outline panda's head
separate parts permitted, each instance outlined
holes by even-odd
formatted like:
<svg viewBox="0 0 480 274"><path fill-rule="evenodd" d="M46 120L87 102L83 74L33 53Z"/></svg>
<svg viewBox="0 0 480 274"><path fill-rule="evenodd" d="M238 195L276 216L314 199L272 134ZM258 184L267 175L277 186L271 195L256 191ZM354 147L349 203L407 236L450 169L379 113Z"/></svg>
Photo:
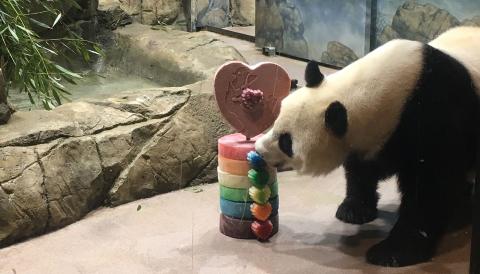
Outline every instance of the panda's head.
<svg viewBox="0 0 480 274"><path fill-rule="evenodd" d="M256 149L263 157L269 165L281 168L293 168L302 174L317 175L326 174L342 164L347 153L347 146L344 138L348 130L348 115L346 107L339 101L335 99L335 92L326 87L326 81L320 71L317 63L312 61L308 65L305 73L306 87L297 90L282 101L280 113L272 128L256 142Z"/></svg>

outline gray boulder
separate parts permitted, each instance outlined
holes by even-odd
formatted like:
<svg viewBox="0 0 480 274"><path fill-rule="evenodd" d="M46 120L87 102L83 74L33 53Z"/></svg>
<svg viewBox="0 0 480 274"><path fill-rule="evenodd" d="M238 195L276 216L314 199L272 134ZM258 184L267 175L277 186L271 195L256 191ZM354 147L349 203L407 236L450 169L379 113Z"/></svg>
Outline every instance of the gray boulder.
<svg viewBox="0 0 480 274"><path fill-rule="evenodd" d="M168 86L181 86L194 83L207 78L215 73L216 69L225 62L235 60L244 60L240 53L234 48L218 40L216 36L206 32L191 33L165 28L155 30L147 26L139 24L132 24L114 31L115 42L108 51L105 69L119 69L126 73L145 77Z"/></svg>
<svg viewBox="0 0 480 274"><path fill-rule="evenodd" d="M182 0L131 0L127 1L115 0L100 0L99 5L99 9L103 11L114 10L118 7L135 20L133 21L148 25L167 24L171 24L177 20L183 11L182 10Z"/></svg>
<svg viewBox="0 0 480 274"><path fill-rule="evenodd" d="M222 28L230 26L229 17L228 18L228 13L226 10L218 8L212 8L214 9L209 9L205 11L203 15L199 16L198 20L199 26L211 26L219 28Z"/></svg>
<svg viewBox="0 0 480 274"><path fill-rule="evenodd" d="M250 26L255 24L255 0L230 0L230 9L232 20L232 25L246 26Z"/></svg>
<svg viewBox="0 0 480 274"><path fill-rule="evenodd" d="M257 3L256 18L256 40L257 46L275 46L278 51L282 52L286 52L295 56L304 58L308 58L309 56L308 44L304 36L304 27L302 15L293 1L287 0L271 1L262 0L255 2Z"/></svg>
<svg viewBox="0 0 480 274"><path fill-rule="evenodd" d="M340 67L344 67L358 59L358 57L353 50L339 42L335 41L330 41L327 45L327 50L322 53L321 61L326 63L335 65Z"/></svg>
<svg viewBox="0 0 480 274"><path fill-rule="evenodd" d="M4 124L7 123L10 118L11 114L13 113L13 109L8 102L6 87L5 79L4 79L2 70L0 68L0 124Z"/></svg>
<svg viewBox="0 0 480 274"><path fill-rule="evenodd" d="M284 24L276 1L258 0L260 1L256 1L256 45L260 47L267 46L275 46L279 50L283 50L284 37Z"/></svg>
<svg viewBox="0 0 480 274"><path fill-rule="evenodd" d="M480 16L474 16L473 18L467 19L463 21L462 22L461 24L465 26L469 26L480 27Z"/></svg>
<svg viewBox="0 0 480 274"><path fill-rule="evenodd" d="M395 31L391 26L387 25L380 34L377 38L377 43L380 45L387 43L388 41L401 38L400 34Z"/></svg>
<svg viewBox="0 0 480 274"><path fill-rule="evenodd" d="M66 104L52 111L16 112L10 123L0 128L0 150L3 156L0 160L0 213L2 217L0 224L0 245L6 245L25 238L63 227L80 219L92 210L102 205L116 205L197 184L213 182L216 178L216 140L231 131L217 109L213 94L211 81L202 82L182 88L164 88L127 92L115 98Z"/></svg>
<svg viewBox="0 0 480 274"><path fill-rule="evenodd" d="M308 58L308 45L306 40L303 35L304 33L304 28L303 19L301 14L298 8L296 8L295 4L288 0L283 2L279 2L279 8L281 17L283 21L284 28L283 43L283 47L285 51L292 55L304 58Z"/></svg>
<svg viewBox="0 0 480 274"><path fill-rule="evenodd" d="M453 27L460 25L460 21L447 11L439 8L431 4L421 4L414 0L408 0L398 8L393 18L391 26L386 26L379 36L378 40L379 44L383 44L394 38L399 38L428 42L435 38L440 34Z"/></svg>

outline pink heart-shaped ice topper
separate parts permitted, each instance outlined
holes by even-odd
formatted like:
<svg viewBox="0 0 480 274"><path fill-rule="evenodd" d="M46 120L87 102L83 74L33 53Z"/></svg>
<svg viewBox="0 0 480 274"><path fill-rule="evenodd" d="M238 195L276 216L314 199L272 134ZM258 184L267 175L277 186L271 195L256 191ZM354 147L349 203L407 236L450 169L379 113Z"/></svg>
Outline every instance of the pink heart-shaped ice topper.
<svg viewBox="0 0 480 274"><path fill-rule="evenodd" d="M289 94L291 83L288 74L283 68L276 64L272 63L260 63L254 66L250 66L238 61L233 61L223 65L216 73L214 86L216 99L221 112L227 121L239 132L249 138L255 137L263 132L271 126L277 117L280 111L280 102Z"/></svg>

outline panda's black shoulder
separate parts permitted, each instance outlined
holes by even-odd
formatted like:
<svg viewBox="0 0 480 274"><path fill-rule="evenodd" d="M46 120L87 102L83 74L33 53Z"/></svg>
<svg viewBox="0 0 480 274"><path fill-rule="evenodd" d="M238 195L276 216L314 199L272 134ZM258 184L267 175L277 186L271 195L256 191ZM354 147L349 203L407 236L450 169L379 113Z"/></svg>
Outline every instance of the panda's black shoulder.
<svg viewBox="0 0 480 274"><path fill-rule="evenodd" d="M423 61L421 73L419 80L419 85L424 85L423 88L428 88L432 86L435 86L436 91L440 93L448 93L448 89L455 88L465 87L466 84L472 85L473 81L469 71L461 62L448 54L427 44L423 45ZM467 92L473 90L464 90Z"/></svg>

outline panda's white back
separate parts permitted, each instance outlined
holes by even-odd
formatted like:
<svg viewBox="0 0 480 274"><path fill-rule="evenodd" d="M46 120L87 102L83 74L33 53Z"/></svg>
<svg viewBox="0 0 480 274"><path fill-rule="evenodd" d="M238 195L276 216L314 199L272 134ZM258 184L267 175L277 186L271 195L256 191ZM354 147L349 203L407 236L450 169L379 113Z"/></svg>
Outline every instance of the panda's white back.
<svg viewBox="0 0 480 274"><path fill-rule="evenodd" d="M480 92L480 27L456 27L442 34L437 38L429 43L432 46L446 53L461 62L468 70L477 87L477 92Z"/></svg>

